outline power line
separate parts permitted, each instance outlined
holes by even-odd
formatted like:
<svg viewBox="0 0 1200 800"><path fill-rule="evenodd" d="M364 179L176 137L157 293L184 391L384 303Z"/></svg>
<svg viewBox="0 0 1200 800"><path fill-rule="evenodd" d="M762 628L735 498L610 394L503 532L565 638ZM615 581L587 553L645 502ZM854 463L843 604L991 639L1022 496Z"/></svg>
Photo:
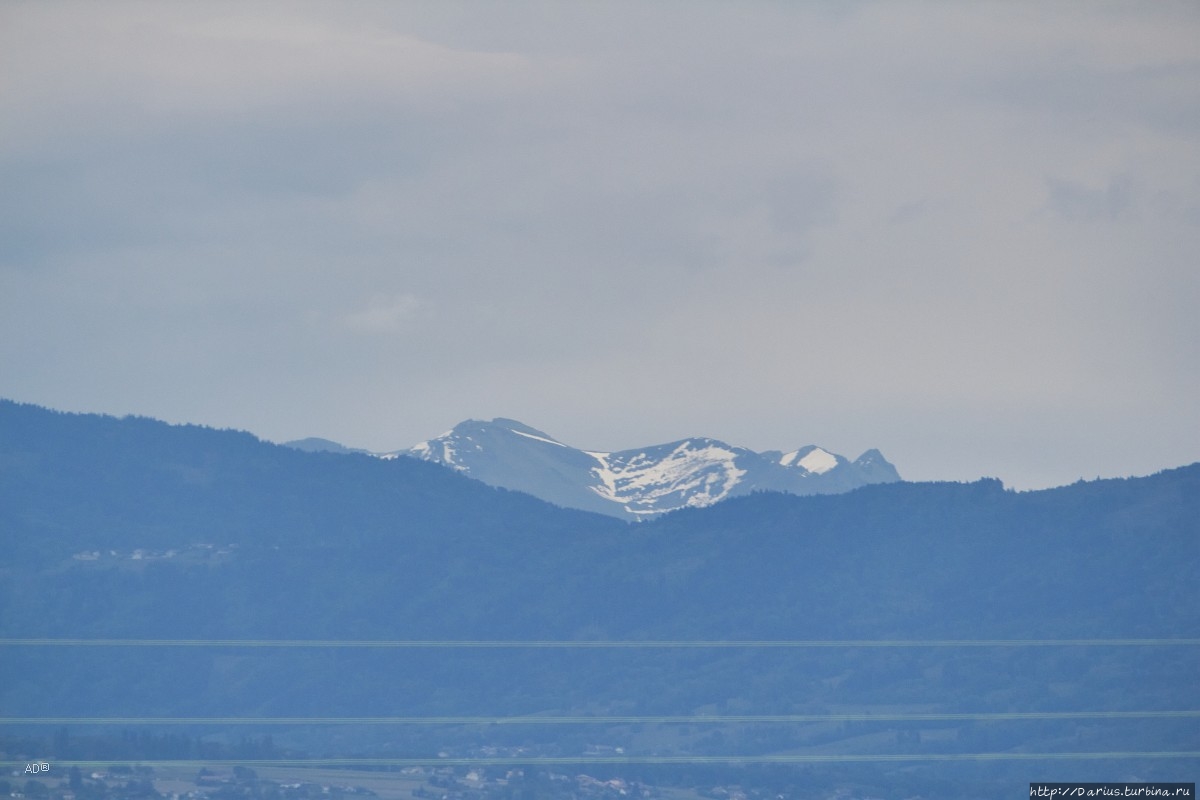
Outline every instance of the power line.
<svg viewBox="0 0 1200 800"><path fill-rule="evenodd" d="M0 717L0 725L79 726L127 725L220 725L224 726L325 725L541 725L696 724L751 724L861 722L926 722L971 721L1172 719L1199 718L1200 710L1129 711L980 712L976 713L856 713L761 715L672 715L648 716L626 715L586 716L386 716L364 717Z"/></svg>
<svg viewBox="0 0 1200 800"><path fill-rule="evenodd" d="M215 765L255 767L346 767L493 766L517 766L678 764L798 764L831 763L997 761L1179 759L1200 759L1200 751L1112 751L1108 752L1065 752L1043 753L1016 752L907 754L815 754L700 756L631 756L499 757L355 758L156 760L62 760L53 762L55 767L106 767L138 765L166 768L190 768Z"/></svg>
<svg viewBox="0 0 1200 800"><path fill-rule="evenodd" d="M860 648L965 648L988 647L1140 647L1199 646L1200 638L1098 638L1076 639L922 639L908 640L886 639L824 640L324 640L302 639L164 639L142 638L0 638L0 646L67 647L212 647L329 649L338 648L411 649L733 649L738 648L781 649Z"/></svg>

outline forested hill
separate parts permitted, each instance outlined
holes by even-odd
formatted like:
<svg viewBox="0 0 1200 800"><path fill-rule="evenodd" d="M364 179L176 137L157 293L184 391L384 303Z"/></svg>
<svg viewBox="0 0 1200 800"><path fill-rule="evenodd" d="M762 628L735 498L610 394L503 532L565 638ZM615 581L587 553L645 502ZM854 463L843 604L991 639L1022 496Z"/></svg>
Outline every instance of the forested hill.
<svg viewBox="0 0 1200 800"><path fill-rule="evenodd" d="M713 648L247 649L239 645L140 648L8 646L0 706L17 715L294 715L758 712L894 708L927 711L1177 709L1200 707L1196 647L1121 645L1115 640L1200 638L1194 576L1200 569L1200 464L1133 479L1090 482L1046 491L1015 494L993 479L967 484L886 484L834 496L754 495L636 525L548 505L525 495L497 490L417 460L300 452L237 433L137 419L65 414L0 402L0 638L399 640L554 642L681 640L725 643ZM571 755L597 741L677 753L796 752L845 737L843 752L888 752L893 739L860 738L857 729L773 728L771 735L729 727L718 736L659 736L613 726L569 734L544 728L509 737ZM1094 726L1098 738L1084 748L1200 750L1193 719L1152 725ZM1080 748L1072 722L1012 725L984 743L990 748ZM490 741L498 732L430 736L417 730L387 740L404 752ZM984 731L944 722L929 747L979 750ZM790 650L743 647L739 641L829 640L830 647ZM1093 645L988 645L991 640L1102 640ZM376 730L344 733L342 753L384 735ZM968 640L968 645L913 646L924 640Z"/></svg>
<svg viewBox="0 0 1200 800"><path fill-rule="evenodd" d="M302 452L262 442L245 433L166 424L146 419L67 414L0 402L0 541L9 573L2 622L8 633L334 637L351 629L364 636L701 638L919 635L1058 636L1200 634L1197 609L1186 579L1200 564L1200 464L1146 478L1098 481L1027 494L1007 491L997 482L877 485L840 496L755 495L633 526L600 516L553 507L520 493L495 489L418 460ZM87 592L103 586L105 603L88 602ZM124 614L124 603L144 610Z"/></svg>
<svg viewBox="0 0 1200 800"><path fill-rule="evenodd" d="M386 461L363 455L310 454L260 441L249 433L188 425L176 426L145 418L60 413L29 405L0 400L0 512L4 520L2 545L13 555L58 559L85 550L176 550L200 543L245 548L311 548L396 550L423 538L452 538L464 535L506 537L572 531L581 537L622 530L625 525L585 513L556 508L523 494L495 489L438 466L410 459Z"/></svg>

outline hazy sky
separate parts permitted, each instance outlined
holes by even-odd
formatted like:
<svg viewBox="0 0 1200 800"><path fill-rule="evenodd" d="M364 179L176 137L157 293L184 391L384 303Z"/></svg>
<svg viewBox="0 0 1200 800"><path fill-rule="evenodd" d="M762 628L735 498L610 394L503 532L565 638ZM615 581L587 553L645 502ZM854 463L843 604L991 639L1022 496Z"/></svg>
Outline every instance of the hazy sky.
<svg viewBox="0 0 1200 800"><path fill-rule="evenodd" d="M468 418L515 417L573 445L610 451L704 434L762 451L816 443L851 457L878 446L910 480L997 477L1020 489L1154 471L1200 458L1200 4L1180 3L383 2L237 3L9 2L0 5L0 396L66 410L98 411L245 429L275 441L316 435L379 451L411 445Z"/></svg>

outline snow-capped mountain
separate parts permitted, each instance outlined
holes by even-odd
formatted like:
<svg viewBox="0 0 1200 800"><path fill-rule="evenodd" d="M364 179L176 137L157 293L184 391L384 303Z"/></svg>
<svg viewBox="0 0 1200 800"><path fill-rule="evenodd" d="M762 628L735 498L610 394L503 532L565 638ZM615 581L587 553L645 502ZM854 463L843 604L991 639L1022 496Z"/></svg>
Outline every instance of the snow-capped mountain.
<svg viewBox="0 0 1200 800"><path fill-rule="evenodd" d="M584 451L565 445L543 432L513 420L500 418L489 421L468 420L439 436L402 451L378 455L385 458L408 456L439 463L491 485L529 493L557 505L597 512L628 519L643 519L681 508L700 507L757 490L774 490L800 494L841 493L866 484L899 481L898 473L877 450L870 450L853 461L813 445L788 452L770 451L760 453L707 438L693 438L649 447L615 452Z"/></svg>

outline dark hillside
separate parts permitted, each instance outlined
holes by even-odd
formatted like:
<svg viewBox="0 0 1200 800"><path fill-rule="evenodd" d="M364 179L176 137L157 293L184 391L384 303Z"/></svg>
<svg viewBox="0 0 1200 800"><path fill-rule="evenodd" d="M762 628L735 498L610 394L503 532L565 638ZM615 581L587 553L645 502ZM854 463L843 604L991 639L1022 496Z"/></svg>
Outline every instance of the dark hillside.
<svg viewBox="0 0 1200 800"><path fill-rule="evenodd" d="M496 490L421 461L305 452L264 443L247 434L133 419L65 414L0 402L0 636L38 638L568 640L799 640L1170 639L1200 637L1200 609L1192 579L1200 567L1200 464L1135 479L1093 482L1033 493L1006 492L999 483L878 485L837 496L754 495L636 525L550 506L525 495ZM494 649L4 646L0 706L11 716L309 716L587 714L615 715L1065 712L1162 711L1200 708L1200 648L1193 646L1064 645L884 646ZM896 753L1200 750L1195 718L1171 720L680 725L372 727L272 729L276 737L315 752L470 753L486 746L522 746L543 754L577 755L599 742L637 754ZM254 731L192 730L226 739Z"/></svg>

